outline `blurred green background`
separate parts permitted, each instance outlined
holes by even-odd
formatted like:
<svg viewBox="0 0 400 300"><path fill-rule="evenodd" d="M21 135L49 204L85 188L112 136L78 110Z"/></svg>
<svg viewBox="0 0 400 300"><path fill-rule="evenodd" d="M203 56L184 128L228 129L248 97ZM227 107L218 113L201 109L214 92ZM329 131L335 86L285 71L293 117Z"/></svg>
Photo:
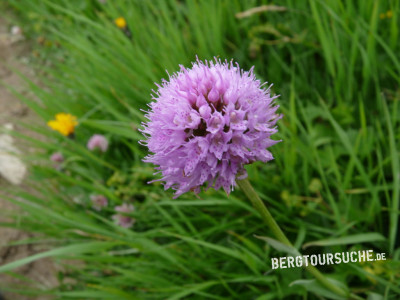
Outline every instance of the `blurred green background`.
<svg viewBox="0 0 400 300"><path fill-rule="evenodd" d="M386 261L319 266L320 270L364 299L400 299L400 272L399 195L400 183L399 148L400 128L400 90L399 1L360 1L320 0L298 1L238 1L232 0L187 1L7 0L0 6L14 11L27 38L33 42L32 63L39 73L42 86L25 79L35 97L18 96L43 119L43 125L33 129L45 137L42 141L21 135L39 150L28 157L35 194L18 191L8 199L22 207L26 214L16 216L18 223L12 222L3 225L39 233L34 243L43 243L49 248L48 252L0 266L0 272L12 273L15 267L46 256L57 257L65 270L58 274L59 286L49 291L29 290L0 284L0 288L32 295L48 293L59 299L342 299L321 288L302 268L271 270L271 257L286 256L283 252L255 236L269 236L270 232L239 189L227 197L224 193L210 190L200 194L200 200L190 193L172 201L172 191L164 191L160 183L147 184L153 177L153 167L142 162L147 150L137 143L142 137L138 131L156 83L179 69L180 64L188 67L197 59L234 59L245 71L253 66L258 79L271 83L284 117L279 123L279 133L273 137L283 141L270 149L276 159L266 164L256 163L247 167L249 178L288 237L303 254L312 254L372 249L389 257ZM69 113L79 118L74 139L64 137L45 126L59 112ZM114 206L132 202L136 209L131 215L137 220L132 229L119 227L111 221ZM86 148L87 138L96 133L103 134L110 142L109 150L103 154L93 153ZM109 206L99 212L89 205L92 193L108 197ZM58 150L66 157L60 168L54 168L47 158ZM126 19L127 27L121 30L114 22L119 17ZM75 266L64 263L65 257L83 262ZM15 201L16 197L24 198L25 202Z"/></svg>

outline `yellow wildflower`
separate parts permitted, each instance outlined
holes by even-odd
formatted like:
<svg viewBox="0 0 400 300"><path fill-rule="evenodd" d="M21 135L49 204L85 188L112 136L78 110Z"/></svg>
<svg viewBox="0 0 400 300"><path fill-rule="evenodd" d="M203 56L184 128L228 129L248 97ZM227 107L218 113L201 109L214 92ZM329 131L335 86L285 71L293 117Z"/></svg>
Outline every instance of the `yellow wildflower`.
<svg viewBox="0 0 400 300"><path fill-rule="evenodd" d="M115 19L115 21L114 21L118 28L119 27L121 29L122 29L126 28L127 24L126 20L122 17L118 17L120 18Z"/></svg>
<svg viewBox="0 0 400 300"><path fill-rule="evenodd" d="M389 9L386 13L386 17L389 18L391 18L393 16L393 12L390 10Z"/></svg>
<svg viewBox="0 0 400 300"><path fill-rule="evenodd" d="M380 13L379 17L380 15L380 19L384 19L386 15L384 14L386 13Z"/></svg>
<svg viewBox="0 0 400 300"><path fill-rule="evenodd" d="M47 123L48 126L54 130L58 131L59 132L64 136L68 136L74 133L74 129L77 124L78 126L78 123L76 117L70 114L64 113L59 113L55 116L55 120L52 120Z"/></svg>

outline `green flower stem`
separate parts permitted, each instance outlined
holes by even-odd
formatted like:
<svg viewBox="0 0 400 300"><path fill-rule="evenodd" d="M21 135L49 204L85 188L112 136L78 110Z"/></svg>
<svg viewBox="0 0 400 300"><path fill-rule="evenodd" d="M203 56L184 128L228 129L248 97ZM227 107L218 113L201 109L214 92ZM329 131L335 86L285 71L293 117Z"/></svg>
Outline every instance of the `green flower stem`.
<svg viewBox="0 0 400 300"><path fill-rule="evenodd" d="M247 178L242 180L237 181L238 184L243 191L250 200L255 209L260 213L262 218L264 221L272 231L277 240L284 244L288 246L293 247L291 243L287 238L266 207L256 192Z"/></svg>
<svg viewBox="0 0 400 300"><path fill-rule="evenodd" d="M293 248L293 246L274 219L271 214L250 183L248 179L244 179L242 180L238 180L237 182L240 187L244 192L249 199L256 210L260 213L262 218L264 221L272 231L276 239L282 243ZM343 297L347 299L363 299L358 296L353 294L349 295L346 291L339 287L331 283L318 269L313 266L309 264L305 269L309 272L325 287L336 294Z"/></svg>

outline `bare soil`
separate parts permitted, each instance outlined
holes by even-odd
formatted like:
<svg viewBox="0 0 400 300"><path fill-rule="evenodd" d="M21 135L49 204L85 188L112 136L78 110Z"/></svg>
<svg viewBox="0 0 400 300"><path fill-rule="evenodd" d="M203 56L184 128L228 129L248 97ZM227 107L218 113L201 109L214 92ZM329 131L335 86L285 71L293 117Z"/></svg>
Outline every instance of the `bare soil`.
<svg viewBox="0 0 400 300"><path fill-rule="evenodd" d="M23 35L14 35L10 33L11 24L5 20L4 16L5 12L0 12L0 127L7 123L12 123L16 131L27 134L28 130L18 125L19 122L31 124L39 121L34 114L11 93L6 86L11 86L21 93L28 96L30 95L25 83L13 70L16 70L29 78L35 78L35 72L28 65L29 57L31 49L28 42L24 40ZM30 289L44 289L53 287L57 285L56 275L57 269L53 263L47 259L43 259L18 268L15 272L31 280L29 282L8 274L0 274L0 292L6 300L23 300L30 299L39 300L50 299L52 298L41 296L32 296L22 295L17 292L13 293L5 290L12 288L16 289L22 293ZM31 255L42 251L35 246L29 245L9 246L9 243L23 240L32 237L32 235L12 228L0 227L0 266L5 264ZM11 184L0 178L0 223L11 220L7 217L11 214L20 213L19 209L1 196L14 189L21 187L30 192L28 188L23 185L19 187L10 186ZM22 141L17 141L16 145L25 154L34 150L24 145Z"/></svg>

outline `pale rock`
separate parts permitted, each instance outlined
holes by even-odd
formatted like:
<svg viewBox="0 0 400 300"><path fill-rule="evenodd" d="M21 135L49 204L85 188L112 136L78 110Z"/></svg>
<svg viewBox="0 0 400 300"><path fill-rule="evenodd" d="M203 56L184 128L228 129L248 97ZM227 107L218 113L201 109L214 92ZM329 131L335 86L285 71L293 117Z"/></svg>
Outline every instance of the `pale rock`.
<svg viewBox="0 0 400 300"><path fill-rule="evenodd" d="M21 184L25 175L27 171L27 166L16 156L22 153L14 146L13 139L9 134L0 134L0 175L12 184L17 185ZM7 129L12 129L12 124L8 124L4 127Z"/></svg>

